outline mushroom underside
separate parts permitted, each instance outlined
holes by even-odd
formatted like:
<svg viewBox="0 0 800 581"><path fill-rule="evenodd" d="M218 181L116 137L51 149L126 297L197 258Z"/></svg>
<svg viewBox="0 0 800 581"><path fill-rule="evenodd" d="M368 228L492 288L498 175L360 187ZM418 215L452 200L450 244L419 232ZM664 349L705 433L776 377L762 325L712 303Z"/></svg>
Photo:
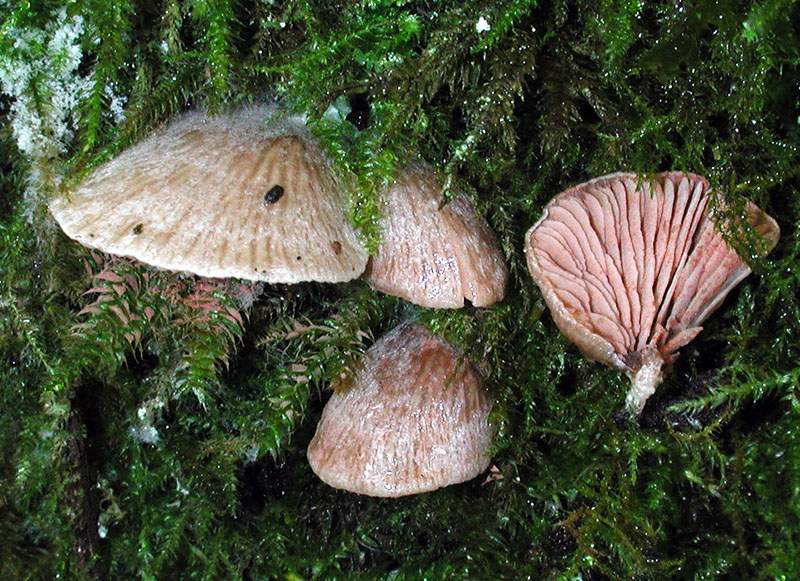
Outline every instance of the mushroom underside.
<svg viewBox="0 0 800 581"><path fill-rule="evenodd" d="M527 233L526 252L529 268L541 290L559 328L591 358L628 372L634 383L626 401L630 411L638 414L662 378L661 367L673 363L679 349L687 344L702 330L702 322L720 305L731 289L750 273L750 268L726 242L711 218L709 183L700 176L678 172L659 174L654 181L640 180L633 174L615 174L584 183L557 196L546 208L544 217ZM747 218L761 236L773 247L778 237L777 224L752 204L746 205Z"/></svg>

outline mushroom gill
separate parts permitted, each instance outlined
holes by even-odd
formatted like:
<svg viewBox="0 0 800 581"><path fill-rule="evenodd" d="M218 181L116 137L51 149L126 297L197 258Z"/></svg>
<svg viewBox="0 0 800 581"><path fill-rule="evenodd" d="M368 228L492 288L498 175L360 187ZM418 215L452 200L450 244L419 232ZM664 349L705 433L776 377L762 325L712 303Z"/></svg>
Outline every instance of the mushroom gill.
<svg viewBox="0 0 800 581"><path fill-rule="evenodd" d="M628 173L611 174L576 186L556 196L546 207L542 218L527 232L525 250L530 273L540 289L558 327L587 357L627 372L633 383L626 399L626 408L637 416L662 379L662 367L671 365L681 349L702 330L702 323L721 303L732 288L750 273L750 268L725 241L709 215L710 185L705 178L691 173L667 172L658 174L652 182ZM776 222L750 202L746 207L747 219L772 250L780 233Z"/></svg>
<svg viewBox="0 0 800 581"><path fill-rule="evenodd" d="M368 258L347 218L344 195L320 149L314 144L302 123L277 119L274 107L256 106L213 117L203 112L189 112L104 165L74 191L51 202L49 209L66 234L80 243L116 255L129 256L158 267L210 277L233 277L277 283L308 281L341 282L360 276Z"/></svg>
<svg viewBox="0 0 800 581"><path fill-rule="evenodd" d="M488 421L491 403L486 391L481 387L479 374L456 349L418 324L405 323L383 337L368 350L352 385L335 391L326 405L314 437L308 447L308 458L313 471L330 486L369 496L396 497L430 491L474 478L487 467L493 433Z"/></svg>
<svg viewBox="0 0 800 581"><path fill-rule="evenodd" d="M441 209L442 191L435 173L429 166L418 163L405 168L393 185L384 195L384 216L382 220L383 240L377 252L371 259L363 278L375 289L425 307L440 308L463 308L465 297L476 307L488 306L503 299L508 272L501 252L489 226L464 195L458 195Z"/></svg>

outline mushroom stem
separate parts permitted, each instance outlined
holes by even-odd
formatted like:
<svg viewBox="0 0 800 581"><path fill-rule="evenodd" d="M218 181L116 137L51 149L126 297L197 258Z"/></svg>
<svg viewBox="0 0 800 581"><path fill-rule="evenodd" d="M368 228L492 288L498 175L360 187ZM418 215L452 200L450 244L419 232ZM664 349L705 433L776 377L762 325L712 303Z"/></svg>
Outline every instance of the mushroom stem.
<svg viewBox="0 0 800 581"><path fill-rule="evenodd" d="M662 381L663 377L662 370L664 361L660 353L655 349L648 349L642 353L642 364L636 372L631 374L632 386L626 397L626 408L633 417L638 417L642 411L647 401Z"/></svg>

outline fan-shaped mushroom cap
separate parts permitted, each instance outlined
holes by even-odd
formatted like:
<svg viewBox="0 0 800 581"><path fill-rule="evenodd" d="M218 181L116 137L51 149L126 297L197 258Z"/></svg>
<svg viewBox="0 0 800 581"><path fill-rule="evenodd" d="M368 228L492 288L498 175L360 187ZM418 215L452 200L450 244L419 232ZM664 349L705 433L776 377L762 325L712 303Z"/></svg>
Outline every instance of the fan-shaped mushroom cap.
<svg viewBox="0 0 800 581"><path fill-rule="evenodd" d="M635 174L621 173L597 178L561 193L548 204L542 218L527 232L525 248L529 270L542 293L558 327L587 357L628 372L634 383L626 401L630 411L638 414L661 380L661 365L673 363L679 349L691 341L702 329L701 324L721 303L730 290L751 272L749 267L725 241L710 218L710 186L705 178L691 173L671 172L658 174L653 182L638 180ZM751 203L747 207L748 220L773 248L780 231L775 221Z"/></svg>
<svg viewBox="0 0 800 581"><path fill-rule="evenodd" d="M471 479L488 467L492 430L487 419L492 406L486 392L481 388L479 374L453 347L418 324L403 324L379 340L364 356L363 364L351 387L335 392L325 407L315 435L308 449L308 459L313 470L322 480L333 487L371 496L396 497L429 491Z"/></svg>
<svg viewBox="0 0 800 581"><path fill-rule="evenodd" d="M216 118L201 112L188 113L95 171L78 189L67 196L54 199L49 208L67 235L85 245L118 255L130 256L154 266L212 277L234 277L280 283L311 281L340 282L360 276L368 258L346 216L345 199L321 152L308 137L301 123L267 121L276 112L269 106L245 108Z"/></svg>
<svg viewBox="0 0 800 581"><path fill-rule="evenodd" d="M383 241L377 252L371 259L364 277L373 288L388 294L398 296L421 306L439 308L462 308L466 297L475 306L487 306L503 299L508 272L495 238L488 225L465 196L459 195L443 208L439 208L442 199L440 186L432 169L423 164L414 164L406 169L384 196Z"/></svg>

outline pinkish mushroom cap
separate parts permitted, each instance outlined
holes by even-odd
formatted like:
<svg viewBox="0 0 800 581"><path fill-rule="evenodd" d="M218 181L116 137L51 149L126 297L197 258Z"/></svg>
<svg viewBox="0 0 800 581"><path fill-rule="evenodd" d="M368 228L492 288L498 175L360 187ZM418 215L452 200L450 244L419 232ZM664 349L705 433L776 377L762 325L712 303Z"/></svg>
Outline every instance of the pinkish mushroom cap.
<svg viewBox="0 0 800 581"><path fill-rule="evenodd" d="M348 220L344 191L334 178L327 161L302 124L295 117L278 120L275 108L261 105L214 117L202 112L189 112L101 167L72 193L52 200L50 210L67 235L85 245L170 270L185 271L209 277L232 277L278 283L308 281L341 282L361 276L368 258Z"/></svg>
<svg viewBox="0 0 800 581"><path fill-rule="evenodd" d="M486 469L490 460L489 454L493 433L488 421L491 403L486 391L481 387L479 374L455 348L417 324L403 324L376 342L364 357L362 366L351 386L334 392L324 410L315 435L308 448L308 458L313 471L330 486L369 496L396 497L429 491L471 479Z"/></svg>
<svg viewBox="0 0 800 581"><path fill-rule="evenodd" d="M625 402L628 410L637 416L662 379L662 367L675 361L679 349L689 343L702 329L702 322L719 306L728 294L751 270L716 229L709 212L710 188L707 179L691 173L668 172L658 174L653 182L639 181L636 174L620 173L601 177L574 187L556 196L546 207L543 216L527 233L525 249L530 273L541 290L558 328L589 358L628 372L633 384ZM773 249L780 233L776 222L750 202L746 209L748 221Z"/></svg>
<svg viewBox="0 0 800 581"><path fill-rule="evenodd" d="M475 307L488 306L503 299L508 272L501 252L490 228L466 197L460 194L441 209L442 191L434 172L428 165L414 164L403 170L393 185L383 196L384 204L382 221L383 241L368 265L364 278L375 289L425 307L440 308L462 308L466 297Z"/></svg>

